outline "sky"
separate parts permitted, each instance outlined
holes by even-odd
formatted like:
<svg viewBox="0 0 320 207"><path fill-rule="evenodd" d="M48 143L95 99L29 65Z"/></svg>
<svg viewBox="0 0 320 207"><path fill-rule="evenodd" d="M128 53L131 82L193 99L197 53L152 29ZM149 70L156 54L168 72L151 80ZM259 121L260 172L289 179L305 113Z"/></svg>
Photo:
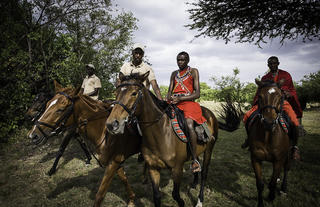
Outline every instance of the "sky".
<svg viewBox="0 0 320 207"><path fill-rule="evenodd" d="M287 42L281 46L277 40L271 41L263 45L261 50L255 44L230 42L226 45L224 40L217 40L214 38L202 37L194 38L199 32L189 29L184 26L192 22L189 19L189 14L186 10L191 7L182 0L117 0L112 3L117 5L118 9L133 13L138 20L137 24L138 28L133 35L133 42L145 45L145 55L147 59L152 65L158 84L168 86L171 73L178 68L176 62L176 57L179 52L184 51L188 52L190 56L189 66L199 69L200 82L205 82L212 87L215 84L209 79L214 76L218 78L222 76L229 76L233 75L233 69L238 68L240 71L239 77L241 82L254 82L255 78L263 76L268 69L267 64L267 59L271 56L278 56L280 63L279 68L287 71L292 75L292 79L297 82L301 80L305 75L316 72L320 70L320 41L318 40L304 43L296 40Z"/></svg>

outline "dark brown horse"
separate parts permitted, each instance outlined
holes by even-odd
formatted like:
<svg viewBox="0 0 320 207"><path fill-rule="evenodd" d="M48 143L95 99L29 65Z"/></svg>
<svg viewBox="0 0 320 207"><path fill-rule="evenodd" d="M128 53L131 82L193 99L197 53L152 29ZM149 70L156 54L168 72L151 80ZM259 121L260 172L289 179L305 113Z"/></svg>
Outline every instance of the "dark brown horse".
<svg viewBox="0 0 320 207"><path fill-rule="evenodd" d="M121 165L128 157L139 152L141 140L139 136L130 136L127 130L124 135L118 136L114 136L106 135L106 130L105 123L109 113L107 109L110 105L106 105L99 101L96 101L84 95L78 94L79 90L75 90L70 88L63 88L59 85L56 86L56 94L47 104L46 109L42 115L27 135L32 139L43 139L44 136L48 136L53 133L62 128L77 128L80 134L93 144L98 155L99 164L106 166L105 173L96 196L94 206L100 206L109 185L115 173L117 173L126 186L126 189L129 195L129 201L128 206L133 207L135 195L130 186L127 178Z"/></svg>
<svg viewBox="0 0 320 207"><path fill-rule="evenodd" d="M84 143L82 139L81 140L76 132L75 128L67 128L62 132L63 134L63 138L62 142L60 146L54 162L48 173L49 176L53 175L56 172L59 161L63 154L66 148L70 142L73 137L79 144L85 155L87 159L85 164L90 164L90 161L92 158L85 143ZM45 111L47 102L54 96L49 93L51 92L39 92L35 97L31 105L28 109L25 115L25 119L30 121L34 124L40 117L44 111ZM44 135L44 139L33 139L33 143L37 145L44 144L46 141L48 137ZM55 86L57 83L55 80L54 82Z"/></svg>
<svg viewBox="0 0 320 207"><path fill-rule="evenodd" d="M273 165L273 171L269 186L269 200L274 200L277 182L277 178L279 178L282 168L284 168L284 175L281 187L281 191L286 192L287 188L287 176L289 160L290 141L288 135L281 126L280 119L282 119L283 113L282 106L284 99L282 92L276 83L264 82L256 80L257 85L259 86L258 95L258 116L256 116L248 130L249 145L251 154L251 160L256 179L256 185L258 193L258 207L264 206L263 201L262 194L264 186L262 175L262 161L270 161Z"/></svg>
<svg viewBox="0 0 320 207"><path fill-rule="evenodd" d="M148 77L148 73L140 76L139 75L123 76L120 72L121 85L118 86L117 93L116 104L113 109L107 120L108 131L113 134L123 134L127 122L137 122L143 137L142 140L141 150L148 166L153 188L153 196L155 207L161 207L161 201L159 189L160 175L160 169L165 168L171 169L174 185L172 195L174 199L178 202L179 207L183 207L185 202L181 199L179 190L183 171L183 166L186 161L190 160L191 156L186 143L179 140L176 135L171 126L170 119L165 112L167 108L160 108L151 92L143 86L142 82ZM208 126L212 137L209 142L203 143L198 142L196 155L204 154L201 175L201 184L197 207L201 207L204 198L203 194L205 182L207 178L208 169L214 145L218 137L218 123L215 116L209 109L202 107L202 112L207 121ZM233 131L238 127L231 127Z"/></svg>

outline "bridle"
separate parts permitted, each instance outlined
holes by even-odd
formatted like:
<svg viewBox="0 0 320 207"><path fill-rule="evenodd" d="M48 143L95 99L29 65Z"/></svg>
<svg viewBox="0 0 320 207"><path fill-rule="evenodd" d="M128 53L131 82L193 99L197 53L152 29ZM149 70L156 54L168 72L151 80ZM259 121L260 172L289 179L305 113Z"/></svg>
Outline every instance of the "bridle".
<svg viewBox="0 0 320 207"><path fill-rule="evenodd" d="M74 100L67 94L63 92L59 92L56 94L60 94L64 96L70 100L71 101L71 105L68 106L65 110L65 112L58 120L54 125L52 125L48 123L37 120L35 123L36 128L40 131L45 138L48 138L55 135L60 133L65 127L65 124L72 113L73 111L74 104ZM45 133L40 126L45 126L52 129L53 131L49 134Z"/></svg>
<svg viewBox="0 0 320 207"><path fill-rule="evenodd" d="M275 106L271 105L267 105L263 106L262 108L258 102L258 114L260 118L261 123L263 124L265 129L269 131L273 131L275 128L275 127L279 122L279 120L282 116L283 110L283 106L282 108L284 101L284 95L282 95L280 101L280 107L278 111L278 108ZM263 115L263 111L269 108L274 109L277 115L276 118L271 121L271 122L266 119Z"/></svg>
<svg viewBox="0 0 320 207"><path fill-rule="evenodd" d="M120 88L128 86L135 86L139 87L138 96L137 98L130 109L124 104L122 102L118 101L113 101L112 103L113 105L117 104L121 106L128 114L128 115L125 120L125 123L128 128L132 128L129 126L137 126L138 131L140 136L142 136L142 133L139 124L150 124L158 122L162 117L166 110L156 119L152 121L139 121L136 115L135 114L137 107L137 106L142 99L143 97L142 89L144 88L144 85L143 85L139 83L124 83L117 86L117 90Z"/></svg>

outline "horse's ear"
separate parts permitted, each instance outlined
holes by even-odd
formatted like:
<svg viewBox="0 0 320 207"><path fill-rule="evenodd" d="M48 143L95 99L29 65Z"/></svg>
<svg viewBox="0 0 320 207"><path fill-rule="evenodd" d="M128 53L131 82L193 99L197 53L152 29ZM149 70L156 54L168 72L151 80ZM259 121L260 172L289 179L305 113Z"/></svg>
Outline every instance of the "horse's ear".
<svg viewBox="0 0 320 207"><path fill-rule="evenodd" d="M148 78L150 71L147 72L139 77L140 81L143 82Z"/></svg>
<svg viewBox="0 0 320 207"><path fill-rule="evenodd" d="M262 86L262 81L261 81L257 78L256 77L255 82L259 87Z"/></svg>
<svg viewBox="0 0 320 207"><path fill-rule="evenodd" d="M285 81L285 79L281 79L278 84L279 86L280 89L282 85L283 85Z"/></svg>
<svg viewBox="0 0 320 207"><path fill-rule="evenodd" d="M55 91L56 93L62 90L63 87L55 80L54 81L54 85Z"/></svg>
<svg viewBox="0 0 320 207"><path fill-rule="evenodd" d="M120 82L122 82L125 76L121 71L119 74L119 78Z"/></svg>

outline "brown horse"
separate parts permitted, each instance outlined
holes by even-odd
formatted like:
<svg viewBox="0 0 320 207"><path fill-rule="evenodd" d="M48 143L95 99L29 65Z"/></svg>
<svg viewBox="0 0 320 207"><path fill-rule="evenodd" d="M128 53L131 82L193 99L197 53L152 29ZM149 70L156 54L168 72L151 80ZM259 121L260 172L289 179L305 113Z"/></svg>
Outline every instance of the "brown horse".
<svg viewBox="0 0 320 207"><path fill-rule="evenodd" d="M167 108L160 108L151 92L143 86L142 82L148 77L148 73L140 76L136 74L128 76L124 76L120 73L121 84L117 88L117 93L116 104L113 108L107 120L108 131L113 134L122 134L127 122L136 122L143 136L142 141L141 150L149 169L149 173L152 181L154 205L157 207L161 207L161 201L159 189L160 177L160 169L165 168L171 169L174 185L172 195L174 199L178 202L179 207L183 207L185 202L181 199L179 190L183 171L183 166L186 161L190 160L191 156L186 143L179 140L176 135L171 126L170 119L165 112ZM207 178L208 168L211 158L213 148L218 137L218 123L215 116L209 109L202 107L202 112L207 121L208 126L213 138L209 141L205 143L198 143L196 152L197 156L203 153L203 162L201 174L201 184L197 207L201 207L204 198L203 194L205 182ZM233 131L237 127L232 127Z"/></svg>
<svg viewBox="0 0 320 207"><path fill-rule="evenodd" d="M64 130L63 134L63 138L62 142L60 146L54 162L48 173L49 176L53 175L56 172L59 161L63 154L66 148L70 142L73 137L79 144L81 148L84 152L87 159L85 164L90 164L90 161L92 158L85 143L84 143L82 139L79 139L79 138L74 128L71 129L65 130ZM45 111L47 102L54 96L49 93L50 92L44 93L45 92L41 92L36 95L36 96L31 105L28 109L25 115L25 120L29 120L33 123L38 120L44 111ZM34 144L39 145L45 143L48 137L44 137L44 139L35 139L33 140ZM58 82L54 81L54 85Z"/></svg>
<svg viewBox="0 0 320 207"><path fill-rule="evenodd" d="M43 137L54 133L61 128L77 128L80 134L93 144L98 155L99 164L106 166L105 173L96 196L94 206L100 206L113 177L116 172L126 186L126 189L129 195L129 201L128 206L134 206L134 201L135 195L130 186L127 178L121 165L128 157L139 152L140 148L141 138L138 136L130 136L127 130L124 135L118 136L105 135L106 130L105 123L109 112L105 108L109 108L110 104L106 106L102 102L94 100L84 95L78 94L79 90L75 90L70 88L63 88L57 83L56 90L56 94L47 104L46 109L42 115L33 127L28 134L29 138L34 139L43 139Z"/></svg>
<svg viewBox="0 0 320 207"><path fill-rule="evenodd" d="M263 203L262 193L264 187L262 175L262 161L268 161L273 163L273 173L269 185L269 200L274 200L277 181L277 179L280 175L282 167L284 170L284 175L281 187L281 191L286 192L287 188L287 176L289 160L290 140L288 135L281 126L280 121L283 115L282 106L284 99L282 92L276 83L262 82L256 79L256 83L259 87L258 94L258 116L252 121L252 125L248 129L249 144L251 155L251 160L256 179L256 185L258 193L258 207L264 206Z"/></svg>

